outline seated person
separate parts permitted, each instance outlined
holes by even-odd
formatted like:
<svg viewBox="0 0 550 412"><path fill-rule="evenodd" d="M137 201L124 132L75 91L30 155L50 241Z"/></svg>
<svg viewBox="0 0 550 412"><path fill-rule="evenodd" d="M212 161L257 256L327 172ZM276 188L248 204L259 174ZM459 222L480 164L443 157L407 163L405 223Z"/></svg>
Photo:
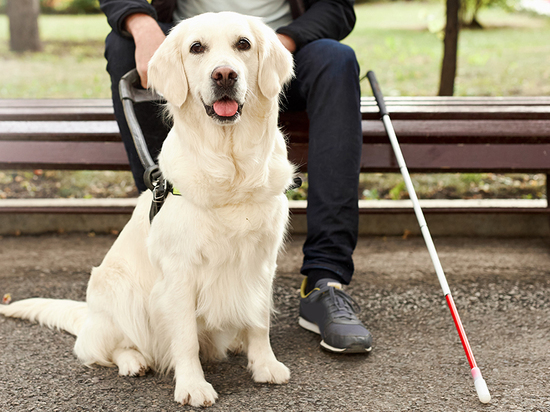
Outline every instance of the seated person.
<svg viewBox="0 0 550 412"><path fill-rule="evenodd" d="M309 120L307 235L303 248L304 257L301 272L305 276L301 291L299 324L309 330L321 334L323 347L331 352L344 353L369 352L372 344L371 334L356 316L357 306L341 287L350 283L354 270L352 255L358 238L358 187L362 142L360 103L359 68L353 49L338 42L350 33L355 23L353 0L251 0L246 2L233 0L153 0L151 5L145 0L100 0L101 8L107 17L112 29L106 40L107 69L111 77L114 109L136 184L140 191L147 190L143 181L144 170L139 160L123 111L118 90L119 78L136 67L143 87L147 87L147 64L169 30L181 20L206 12L232 11L260 17L276 31L281 42L294 56L296 74L282 100L282 109L289 111L306 110ZM153 158L158 154L168 128L158 108L152 104L137 104L136 112Z"/></svg>

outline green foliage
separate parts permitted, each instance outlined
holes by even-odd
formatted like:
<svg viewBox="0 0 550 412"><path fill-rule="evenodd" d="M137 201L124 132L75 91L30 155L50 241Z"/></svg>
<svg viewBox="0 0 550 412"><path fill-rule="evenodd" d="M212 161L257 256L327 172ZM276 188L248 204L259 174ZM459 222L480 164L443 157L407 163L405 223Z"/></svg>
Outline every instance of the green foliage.
<svg viewBox="0 0 550 412"><path fill-rule="evenodd" d="M121 197L136 197L137 193L131 173L126 171L67 171L45 170L24 171L20 170L6 170L0 172L0 199L11 198L94 198Z"/></svg>
<svg viewBox="0 0 550 412"><path fill-rule="evenodd" d="M477 173L465 173L461 174L461 179L466 183L471 186L480 185L483 180L483 176L481 174Z"/></svg>
<svg viewBox="0 0 550 412"><path fill-rule="evenodd" d="M480 10L488 8L501 8L508 11L512 11L516 9L517 5L519 4L519 0L461 0L461 7L459 13L459 18L462 26L468 28L483 28L483 27L478 18Z"/></svg>
<svg viewBox="0 0 550 412"><path fill-rule="evenodd" d="M546 176L542 174L506 174L484 173L445 173L423 174L413 173L411 176L418 198L423 199L490 199L507 198L542 199L546 198ZM359 188L362 199L378 199L395 200L408 199L408 194L402 176L397 173L361 173Z"/></svg>
<svg viewBox="0 0 550 412"><path fill-rule="evenodd" d="M95 14L100 13L99 0L40 0L41 12L44 14Z"/></svg>
<svg viewBox="0 0 550 412"><path fill-rule="evenodd" d="M403 198L407 194L405 182L403 180L396 185L392 188L390 189L389 193L390 199L395 200L399 200Z"/></svg>
<svg viewBox="0 0 550 412"><path fill-rule="evenodd" d="M379 192L377 188L372 188L370 189L365 189L362 194L364 199L369 200L380 200L380 196Z"/></svg>
<svg viewBox="0 0 550 412"><path fill-rule="evenodd" d="M288 199L293 200L307 200L308 186L307 174L304 174L300 177L302 177L302 185L298 188L291 190L287 191L287 195Z"/></svg>
<svg viewBox="0 0 550 412"><path fill-rule="evenodd" d="M70 9L76 14L91 14L100 12L99 4L99 0L73 0Z"/></svg>

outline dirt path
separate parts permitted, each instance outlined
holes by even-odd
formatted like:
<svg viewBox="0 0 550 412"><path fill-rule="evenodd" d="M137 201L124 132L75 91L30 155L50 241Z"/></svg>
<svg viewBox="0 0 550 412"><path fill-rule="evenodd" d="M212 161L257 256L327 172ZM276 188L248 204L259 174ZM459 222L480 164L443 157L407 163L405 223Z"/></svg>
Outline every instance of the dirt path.
<svg viewBox="0 0 550 412"><path fill-rule="evenodd" d="M272 343L277 356L291 368L292 378L287 386L256 385L250 380L244 356L230 356L225 362L205 364L205 375L221 396L212 411L457 411L550 411L550 239L435 239L438 251L473 350L493 397L492 404L483 405L477 399L466 359L421 238L361 238L356 254L356 276L348 290L363 308L360 315L375 337L375 347L369 356L340 356L329 354L319 349L317 336L297 326L297 315L301 238L295 238L281 258L275 290L275 300L279 313L272 326ZM162 377L150 373L140 378L119 378L116 370L102 367L87 368L79 364L72 352L74 337L17 320L0 318L0 411L163 411L192 410L174 404L172 376ZM114 239L110 236L58 235L34 237L7 237L0 239L0 297L8 292L16 299L34 296L83 299L90 268L98 264Z"/></svg>

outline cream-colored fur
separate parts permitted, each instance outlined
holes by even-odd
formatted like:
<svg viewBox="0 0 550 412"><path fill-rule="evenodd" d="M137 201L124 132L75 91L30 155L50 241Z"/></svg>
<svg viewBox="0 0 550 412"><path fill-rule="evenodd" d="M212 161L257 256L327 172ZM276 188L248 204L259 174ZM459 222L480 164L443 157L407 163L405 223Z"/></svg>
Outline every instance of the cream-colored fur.
<svg viewBox="0 0 550 412"><path fill-rule="evenodd" d="M183 195L169 195L159 214L149 223L151 192L143 193L132 216L99 267L93 269L88 287L86 303L35 298L0 307L0 314L21 317L66 330L76 335L75 353L84 364L117 365L121 375L140 375L150 368L163 372L173 369L175 374L175 401L195 406L210 406L217 400L216 390L205 380L199 357L220 358L229 350L244 349L247 353L252 377L257 382L284 383L289 379L289 370L275 358L269 342L272 284L276 268L276 258L284 238L288 217L288 203L283 191L291 184L294 168L288 163L285 141L277 126L279 92L292 75L292 57L280 43L275 34L258 20L232 13L202 14L175 27L149 63L150 85L166 97L174 125L163 146L158 162L164 175ZM242 114L232 121L224 122L207 115L205 107L215 100L213 70L221 65L233 67L238 76L234 89L235 100L242 104ZM188 51L197 40L204 46L204 52L193 54ZM234 46L244 37L252 45L248 51Z"/></svg>

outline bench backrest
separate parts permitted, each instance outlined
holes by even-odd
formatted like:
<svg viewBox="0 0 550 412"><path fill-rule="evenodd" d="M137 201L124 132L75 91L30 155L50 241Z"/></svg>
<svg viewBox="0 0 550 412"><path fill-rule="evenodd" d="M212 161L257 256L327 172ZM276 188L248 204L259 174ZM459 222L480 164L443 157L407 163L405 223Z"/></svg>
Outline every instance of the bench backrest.
<svg viewBox="0 0 550 412"><path fill-rule="evenodd" d="M387 97L386 102L409 169L414 172L454 171L535 172L550 173L550 97L408 97ZM110 100L104 99L0 99L0 169L18 169L25 168L58 169L123 170L128 169L126 155L119 136ZM398 168L382 124L379 119L378 110L373 98L363 98L361 103L363 137L362 172L397 172ZM303 170L307 170L308 126L307 114L301 113L282 113L280 119L281 127L289 137L289 158Z"/></svg>

